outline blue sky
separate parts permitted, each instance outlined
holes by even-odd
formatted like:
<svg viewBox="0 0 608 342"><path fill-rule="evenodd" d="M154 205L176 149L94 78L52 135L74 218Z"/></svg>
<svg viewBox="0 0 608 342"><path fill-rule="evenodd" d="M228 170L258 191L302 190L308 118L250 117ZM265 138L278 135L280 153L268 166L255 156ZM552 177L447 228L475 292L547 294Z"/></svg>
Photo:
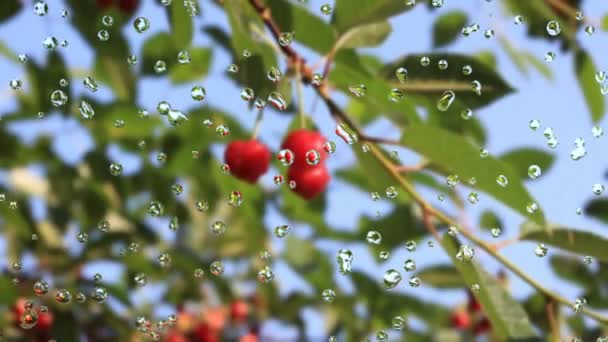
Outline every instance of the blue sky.
<svg viewBox="0 0 608 342"><path fill-rule="evenodd" d="M540 130L534 133L527 127L530 119L540 119L544 127L552 127L560 143L555 152L557 162L537 180L528 183L529 189L552 222L605 234L601 224L576 214L575 210L593 196L591 188L594 183L605 183L607 138L594 139L591 134L592 123L573 71L572 55L562 53L557 44L525 37L525 25L513 25L512 17L503 17L499 9L500 1L488 2L484 0L448 1L442 10L433 13L421 6L408 13L391 19L394 33L382 46L366 49L388 61L406 54L432 52L430 34L433 21L440 13L457 8L467 12L470 23L478 22L483 30L491 28L504 33L520 48L528 50L541 59L547 51L557 52L557 59L549 65L554 74L554 80L547 80L533 70L528 76L521 75L501 49L496 39L485 39L482 31L440 50L467 54L488 50L496 54L500 72L517 91L513 94L475 112L489 133L487 150L496 155L524 145L550 151ZM36 17L28 7L16 18L0 26L0 39L18 53L26 53L38 61L44 57L41 41L49 34L69 41L69 47L63 51L68 64L74 68L91 68L93 53L60 15L63 1L49 1L50 12L45 18ZM53 133L55 151L68 163L77 163L93 143L78 123L78 119L62 120L55 117L15 127L15 131L27 141L42 131ZM383 202L370 202L369 195L359 192L335 179L330 186L327 222L341 229L352 229L356 224L360 214L374 215L377 210L388 212L390 206ZM240 89L222 75L230 58L223 50L215 47L212 69L209 76L200 82L207 90L207 103L236 114L246 127L252 127L254 115L238 97ZM550 288L574 300L579 293L578 289L555 278L548 267L548 258L537 258L533 252L535 244L523 242L503 249L503 253ZM144 78L139 85L139 105L153 112L159 100L167 100L176 108L191 108L190 85L174 86L167 80ZM124 31L135 54L139 55L144 39L169 28L162 8L146 0L136 15L144 15L151 20L151 28L143 37L127 25ZM468 205L469 221L476 224L478 215L487 207L495 211L503 218L505 233L502 238L513 237L523 221L522 217L481 192L479 205ZM362 245L349 246L355 253L355 269L364 270L380 280L384 271L390 268L401 269L406 253L404 249L393 254L390 260L376 267L374 259ZM0 57L0 83L0 116L14 108L16 103L8 87L9 79L25 77L25 69ZM284 116L267 111L260 138L274 150L278 149L279 139L289 123ZM599 30L591 37L579 31L579 39L594 58L598 70L608 70L604 47L608 45L608 36ZM428 288L410 289L404 282L399 290L437 301L452 305L465 300L463 291L442 292ZM196 27L215 24L226 27L225 18L219 9L207 1L202 1L203 16L196 19ZM437 247L432 249L423 244L415 256L419 268L437 263L448 262L447 256ZM306 286L279 261L274 270L285 294L296 288L306 290ZM347 146L336 138L339 150L328 162L332 171L348 165L355 160ZM333 137L334 124L320 102L312 115L325 136ZM608 2L585 1L584 14L597 20L608 11ZM579 161L571 161L569 154L577 137L586 139L587 156ZM386 120L380 119L367 128L370 134L398 135ZM111 148L108 155L123 162L126 172L135 170L138 164L117 148ZM516 277L511 277L513 295L521 299L531 293L531 289ZM107 264L89 266L88 273L101 272L109 282L113 278ZM323 242L319 245L334 259L336 251L345 246L331 242ZM265 218L269 228L284 220L279 213L270 210ZM489 257L480 253L475 256L492 271L501 268ZM213 43L197 29L195 44L208 45ZM103 85L98 93L100 100L111 100L113 94ZM311 111L314 93L305 90L306 109ZM309 0L309 8L315 12L325 1ZM417 158L401 150L404 163L414 163ZM425 196L441 207L445 205L434 200L438 194L424 190ZM304 236L310 231L305 227L296 226L292 233ZM336 280L347 292L350 286L344 277L336 276ZM296 44L313 64L319 58ZM263 184L270 187L272 172L263 178ZM313 314L308 314L311 326L321 318ZM160 292L151 291L141 296L147 297ZM165 316L170 308L159 310ZM80 84L81 80L73 79L72 84ZM0 171L0 181L7 178ZM279 252L282 247L278 242L276 248ZM344 103L344 96L336 95Z"/></svg>

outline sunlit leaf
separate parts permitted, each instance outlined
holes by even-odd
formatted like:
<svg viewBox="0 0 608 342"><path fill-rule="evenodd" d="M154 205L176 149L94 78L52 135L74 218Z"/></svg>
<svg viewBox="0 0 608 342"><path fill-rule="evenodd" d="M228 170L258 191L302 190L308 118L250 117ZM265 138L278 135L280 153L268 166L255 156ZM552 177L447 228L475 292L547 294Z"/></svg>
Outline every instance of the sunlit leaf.
<svg viewBox="0 0 608 342"><path fill-rule="evenodd" d="M433 43L434 47L440 47L449 44L459 37L462 27L467 23L468 19L467 15L461 11L451 11L453 12L448 12L440 16L435 22L433 26Z"/></svg>
<svg viewBox="0 0 608 342"><path fill-rule="evenodd" d="M582 51L578 51L575 56L575 69L578 82L585 98L586 103L592 119L595 122L600 121L605 113L604 111L605 105L604 97L601 93L598 85L594 78L598 69L595 66L590 56L586 53Z"/></svg>

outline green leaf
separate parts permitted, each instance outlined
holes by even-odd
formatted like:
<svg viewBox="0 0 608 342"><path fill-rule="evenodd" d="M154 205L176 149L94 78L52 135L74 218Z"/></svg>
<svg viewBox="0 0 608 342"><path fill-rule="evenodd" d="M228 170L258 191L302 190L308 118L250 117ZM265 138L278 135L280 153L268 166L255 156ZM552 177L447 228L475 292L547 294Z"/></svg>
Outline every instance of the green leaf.
<svg viewBox="0 0 608 342"><path fill-rule="evenodd" d="M317 291L333 287L332 274L333 276L333 268L327 256L318 250L311 241L303 240L298 238L291 234L287 239L285 248L283 258L295 271L313 285Z"/></svg>
<svg viewBox="0 0 608 342"><path fill-rule="evenodd" d="M602 222L603 223L608 223L608 199L598 198L600 199L594 199L587 203L585 207L585 214Z"/></svg>
<svg viewBox="0 0 608 342"><path fill-rule="evenodd" d="M164 60L169 70L172 70L172 67L175 63L177 56L177 51L170 35L165 32L161 32L147 39L144 43L142 49L143 60L142 63L143 64L142 69L143 73L149 75L157 75L154 71L154 64L159 60Z"/></svg>
<svg viewBox="0 0 608 342"><path fill-rule="evenodd" d="M2 22L10 18L16 14L22 9L23 5L22 1L18 0L4 0L2 6L0 6L0 22Z"/></svg>
<svg viewBox="0 0 608 342"><path fill-rule="evenodd" d="M608 31L608 15L604 15L601 20L601 29L604 31Z"/></svg>
<svg viewBox="0 0 608 342"><path fill-rule="evenodd" d="M582 258L574 258L569 256L557 255L553 255L550 260L550 264L555 274L563 279L574 283L585 288L591 288L596 284L598 280L595 274L589 270L588 266L583 263Z"/></svg>
<svg viewBox="0 0 608 342"><path fill-rule="evenodd" d="M132 101L136 94L135 77L132 70L126 62L129 51L129 46L124 36L119 32L113 33L108 46L96 48L98 52L96 57L95 64L94 75L96 79L111 86L118 98L124 101Z"/></svg>
<svg viewBox="0 0 608 342"><path fill-rule="evenodd" d="M354 97L354 95L349 91L349 87L355 85L364 84L367 88L367 95L357 98L375 110L374 116L379 116L384 113L392 120L399 124L405 124L409 122L420 122L416 109L409 99L405 98L400 103L395 103L388 100L388 96L390 92L391 88L388 83L376 77L365 74L361 69L348 66L341 61L336 60L336 64L329 76L330 82L345 93Z"/></svg>
<svg viewBox="0 0 608 342"><path fill-rule="evenodd" d="M451 174L457 174L461 180L467 180L474 176L477 180L476 187L492 196L523 215L539 223L544 223L544 217L541 209L530 215L526 210L526 206L534 200L523 185L518 176L508 164L491 156L482 159L479 154L479 148L473 145L469 141L462 137L440 128L421 124L410 124L406 130L401 140L403 144L421 154L446 173ZM496 179L499 174L507 177L509 184L505 187L498 186Z"/></svg>
<svg viewBox="0 0 608 342"><path fill-rule="evenodd" d="M485 314L486 314L492 324L493 333L501 340L532 339L536 336L535 331L530 322L527 314L519 303L514 299L510 295L503 286L499 282L480 267L476 261L464 262L457 260L455 256L459 249L459 243L456 239L446 235L441 242L447 253L452 259L456 267L460 272L468 288L474 284L478 284L480 288L479 291L473 293L475 297L481 305Z"/></svg>
<svg viewBox="0 0 608 342"><path fill-rule="evenodd" d="M590 232L552 225L546 228L531 222L524 222L521 227L520 239L535 241L551 245L570 252L582 255L588 255L601 261L608 262L608 240L601 236Z"/></svg>
<svg viewBox="0 0 608 342"><path fill-rule="evenodd" d="M332 20L332 24L337 28L338 32L344 32L353 27L373 22L386 20L390 17L401 13L409 9L404 1L384 0L358 0L355 6L351 0L336 0Z"/></svg>
<svg viewBox="0 0 608 342"><path fill-rule="evenodd" d="M527 75L528 73L528 65L527 60L525 56L521 51L514 47L506 36L498 36L498 41L504 50L511 60L519 70L522 74Z"/></svg>
<svg viewBox="0 0 608 342"><path fill-rule="evenodd" d="M529 179L528 172L529 165L538 165L541 169L543 173L547 172L552 166L555 159L554 155L542 150L533 148L518 148L502 154L499 158L503 161L511 165L512 168L519 174L522 179Z"/></svg>
<svg viewBox="0 0 608 342"><path fill-rule="evenodd" d="M295 36L295 40L321 54L325 54L330 51L336 39L336 33L334 28L302 6L296 4L292 4L286 0L274 0L266 2L274 15L273 17L281 30L281 32L293 32Z"/></svg>
<svg viewBox="0 0 608 342"><path fill-rule="evenodd" d="M13 62L19 62L18 56L16 55L4 41L0 40L0 55L5 57L9 60Z"/></svg>
<svg viewBox="0 0 608 342"><path fill-rule="evenodd" d="M551 68L546 63L541 60L535 55L529 52L525 52L524 55L526 58L529 64L533 67L540 73L548 79L553 81L553 73Z"/></svg>
<svg viewBox="0 0 608 342"><path fill-rule="evenodd" d="M457 54L422 54L420 55L409 55L399 59L385 66L381 74L389 83L391 87L402 89L409 96L417 96L423 103L435 106L441 95L447 90L451 90L456 94L456 98L463 106L455 106L449 111L455 111L463 107L476 108L489 104L513 91L509 84L489 65L482 62L478 59L470 56ZM408 71L408 81L403 83L398 82L395 76L395 70L400 67L405 67ZM481 95L477 95L472 89L472 83L475 79L482 84ZM442 59L446 60L450 66L445 70L437 70L436 63ZM468 76L462 75L462 68L465 64L472 67L472 74ZM430 58L431 65L427 67L421 66L420 59L425 56Z"/></svg>
<svg viewBox="0 0 608 342"><path fill-rule="evenodd" d="M436 265L425 268L416 274L421 279L424 284L441 289L448 289L461 288L465 286L463 279L458 270L451 265Z"/></svg>
<svg viewBox="0 0 608 342"><path fill-rule="evenodd" d="M480 219L480 227L484 229L487 229L498 228L502 229L503 227L502 223L500 219L494 212L489 210L486 210L481 214Z"/></svg>
<svg viewBox="0 0 608 342"><path fill-rule="evenodd" d="M597 69L589 55L583 51L578 51L575 56L575 67L577 79L586 101L587 106L591 114L592 121L596 123L600 121L604 114L604 96L601 94L598 83L594 80Z"/></svg>
<svg viewBox="0 0 608 342"><path fill-rule="evenodd" d="M461 30L468 20L466 13L459 11L451 11L440 16L435 22L433 26L433 47L440 47L451 43L461 35Z"/></svg>
<svg viewBox="0 0 608 342"><path fill-rule="evenodd" d="M257 13L251 6L244 6L240 0L225 0L224 5L231 28L231 36L230 40L234 59L239 68L239 72L233 75L239 83L247 87L251 87L259 97L265 97L272 91L277 87L264 76L271 66L278 66L274 49L264 42L254 38L264 31L264 26ZM248 50L252 53L249 58L242 57L243 50Z"/></svg>
<svg viewBox="0 0 608 342"><path fill-rule="evenodd" d="M334 47L336 51L341 48L347 48L370 47L379 45L388 37L392 30L391 24L387 21L382 21L380 22L372 23L354 27L343 33L338 39Z"/></svg>
<svg viewBox="0 0 608 342"><path fill-rule="evenodd" d="M171 30L171 37L173 42L177 49L187 48L192 40L194 32L193 18L187 12L183 2L181 1L173 1L171 5L167 9L168 21L169 19ZM197 4L199 0L194 0Z"/></svg>
<svg viewBox="0 0 608 342"><path fill-rule="evenodd" d="M209 48L192 48L188 50L190 54L191 62L187 64L175 64L173 68L170 71L169 75L173 83L186 83L199 80L205 76L208 72L211 64L212 54L212 50Z"/></svg>
<svg viewBox="0 0 608 342"><path fill-rule="evenodd" d="M41 111L46 113L51 109L50 96L53 91L57 89L57 85L62 78L69 79L67 69L63 57L58 53L54 51L47 55L47 63L46 67L38 66L31 60L27 63L28 77L31 84L30 96L27 104L23 103L25 109L31 112L36 112ZM71 86L61 89L70 97L71 95ZM70 108L71 101L70 100L63 106L64 110Z"/></svg>

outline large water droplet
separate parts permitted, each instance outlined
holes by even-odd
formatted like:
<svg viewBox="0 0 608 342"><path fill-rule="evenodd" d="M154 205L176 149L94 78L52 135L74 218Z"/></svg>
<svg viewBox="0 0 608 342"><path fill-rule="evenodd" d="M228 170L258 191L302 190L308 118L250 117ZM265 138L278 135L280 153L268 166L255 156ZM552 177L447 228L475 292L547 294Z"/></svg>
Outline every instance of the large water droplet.
<svg viewBox="0 0 608 342"><path fill-rule="evenodd" d="M346 249L340 249L337 254L337 259L339 268L339 272L344 275L350 273L352 270L353 253L350 250Z"/></svg>
<svg viewBox="0 0 608 342"><path fill-rule="evenodd" d="M147 31L150 27L150 23L148 19L144 17L139 17L134 20L134 21L133 25L137 33L143 33Z"/></svg>
<svg viewBox="0 0 608 342"><path fill-rule="evenodd" d="M389 269L391 270L386 271L383 278L383 281L385 289L389 289L389 290L394 288L401 282L402 278L401 274L396 270L392 269Z"/></svg>
<svg viewBox="0 0 608 342"><path fill-rule="evenodd" d="M448 110L453 102L455 98L455 94L452 90L448 90L444 92L440 98L437 103L437 109L444 112Z"/></svg>
<svg viewBox="0 0 608 342"><path fill-rule="evenodd" d="M561 28L559 22L555 20L552 20L547 23L546 28L547 33L551 36L556 36L560 34L561 30Z"/></svg>

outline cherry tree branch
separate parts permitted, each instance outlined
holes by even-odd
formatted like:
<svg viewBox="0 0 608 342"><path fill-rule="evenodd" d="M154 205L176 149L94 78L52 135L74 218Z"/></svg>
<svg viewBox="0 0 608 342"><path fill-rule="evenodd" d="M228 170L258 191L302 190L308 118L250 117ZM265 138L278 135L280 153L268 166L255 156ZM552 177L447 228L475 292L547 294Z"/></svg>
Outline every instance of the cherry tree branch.
<svg viewBox="0 0 608 342"><path fill-rule="evenodd" d="M338 122L345 123L357 133L360 140L370 143L370 150L374 156L383 167L395 180L414 200L423 210L425 226L434 237L440 237L432 223L432 218L436 218L444 224L450 226L458 226L457 222L449 216L433 207L400 172L399 167L386 157L374 143L399 143L395 141L386 141L381 138L375 138L364 135L362 131L338 105L330 96L325 78L321 84L315 88L317 93L326 105L333 118ZM498 253L494 245L489 244L475 235L470 230L462 229L461 234L483 250L539 292L555 301L571 307L573 302L547 288L529 275L503 255ZM299 68L302 80L306 84L311 84L313 71L306 65L306 61L290 46L280 46L287 59L289 64ZM270 9L263 4L261 0L249 0L249 2L259 15L278 43L281 33L280 29L272 17ZM604 324L608 324L608 318L592 310L582 308L581 312Z"/></svg>

